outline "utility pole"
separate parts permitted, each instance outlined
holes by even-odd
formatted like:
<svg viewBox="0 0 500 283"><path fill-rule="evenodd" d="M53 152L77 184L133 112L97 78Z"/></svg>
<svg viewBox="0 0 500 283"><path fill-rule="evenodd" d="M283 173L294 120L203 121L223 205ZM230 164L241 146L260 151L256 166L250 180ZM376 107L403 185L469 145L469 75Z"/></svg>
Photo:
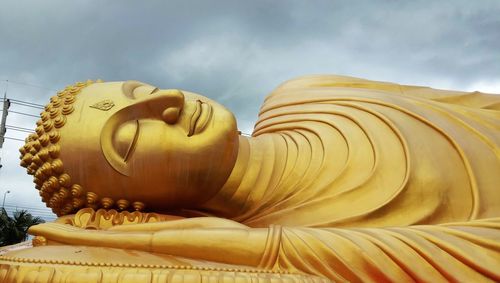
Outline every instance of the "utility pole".
<svg viewBox="0 0 500 283"><path fill-rule="evenodd" d="M8 113L8 110L10 106L10 100L6 98L8 85L7 86L4 94L3 101L3 107L2 116L0 124L0 150L2 149L4 141L5 141L6 125L6 121ZM1 158L0 160L0 167L1 169L3 165L1 163Z"/></svg>
<svg viewBox="0 0 500 283"><path fill-rule="evenodd" d="M4 193L2 205L2 208L4 208L5 200L7 194L11 192L12 191L8 190Z"/></svg>
<svg viewBox="0 0 500 283"><path fill-rule="evenodd" d="M6 92L4 95L3 101L3 105L2 116L0 126L0 150L3 146L4 140L5 140L6 126L6 119L8 114L8 110L10 106L10 100L6 98Z"/></svg>

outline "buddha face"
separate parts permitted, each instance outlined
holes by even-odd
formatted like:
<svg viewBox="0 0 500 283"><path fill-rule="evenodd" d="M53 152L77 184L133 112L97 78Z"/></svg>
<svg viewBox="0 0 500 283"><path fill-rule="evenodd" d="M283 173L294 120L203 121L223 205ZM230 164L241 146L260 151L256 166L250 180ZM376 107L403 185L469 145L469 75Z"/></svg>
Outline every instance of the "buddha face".
<svg viewBox="0 0 500 283"><path fill-rule="evenodd" d="M136 201L144 203L149 210L160 211L176 208L189 208L208 200L220 189L230 174L236 159L238 143L238 136L235 119L232 113L217 103L205 97L189 92L171 89L162 90L150 85L135 81L98 83L83 88L74 104L75 112L68 116L65 126L60 129L61 136L60 147L65 170L69 173L73 182L81 185L86 191L95 193L98 199L126 200L131 203Z"/></svg>

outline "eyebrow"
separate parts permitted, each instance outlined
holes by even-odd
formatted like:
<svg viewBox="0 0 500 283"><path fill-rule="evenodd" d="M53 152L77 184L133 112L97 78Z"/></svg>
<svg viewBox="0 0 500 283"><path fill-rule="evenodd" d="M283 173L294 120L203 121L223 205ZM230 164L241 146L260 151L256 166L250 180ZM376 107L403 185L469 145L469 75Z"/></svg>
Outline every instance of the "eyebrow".
<svg viewBox="0 0 500 283"><path fill-rule="evenodd" d="M153 90L148 94L152 94L160 90L159 88L154 86L137 81L125 81L122 86L122 90L123 94L129 98L133 99L137 98L134 96L134 92L138 87L147 86L153 88Z"/></svg>
<svg viewBox="0 0 500 283"><path fill-rule="evenodd" d="M122 91L124 95L132 99L136 99L135 98L133 94L133 91L137 88L146 84L144 84L138 81L127 81L123 83L122 87Z"/></svg>

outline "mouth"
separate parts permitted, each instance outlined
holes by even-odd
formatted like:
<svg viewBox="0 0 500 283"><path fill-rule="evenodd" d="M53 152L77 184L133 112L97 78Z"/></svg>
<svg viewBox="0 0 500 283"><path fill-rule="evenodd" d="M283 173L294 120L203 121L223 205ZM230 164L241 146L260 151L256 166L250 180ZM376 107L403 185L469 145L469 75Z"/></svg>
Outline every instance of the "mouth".
<svg viewBox="0 0 500 283"><path fill-rule="evenodd" d="M189 126L188 137L198 134L204 131L212 117L212 112L213 114L212 108L210 105L199 100L195 101L196 108L191 116Z"/></svg>

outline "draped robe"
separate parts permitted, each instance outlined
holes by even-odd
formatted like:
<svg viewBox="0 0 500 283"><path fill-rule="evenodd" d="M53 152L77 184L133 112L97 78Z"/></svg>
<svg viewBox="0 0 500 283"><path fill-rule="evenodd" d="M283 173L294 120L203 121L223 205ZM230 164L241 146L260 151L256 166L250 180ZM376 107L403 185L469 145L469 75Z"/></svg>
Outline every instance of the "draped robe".
<svg viewBox="0 0 500 283"><path fill-rule="evenodd" d="M500 96L435 90L430 88L405 86L337 76L318 76L298 79L285 83L272 93L264 102L252 137L259 139L279 139L287 153L274 157L279 153L276 149L259 160L261 168L272 168L277 166L265 165L278 158L287 160L278 172L267 173L262 169L258 178L267 181L253 183L245 207L235 219L250 226L266 226L272 224L315 227L372 227L432 224L479 219L500 216L500 111ZM251 199L260 199L257 204Z"/></svg>
<svg viewBox="0 0 500 283"><path fill-rule="evenodd" d="M261 109L253 134L254 143L281 143L286 145L286 154L275 150L268 151L253 163L263 163L255 182L239 185L251 188L245 197L247 200L234 220L252 227L265 227L278 224L284 226L272 266L324 275L334 280L365 281L378 280L405 281L479 281L500 280L500 96L475 92L444 91L425 87L409 86L338 76L309 76L286 82L267 97ZM273 157L283 158L287 163L278 173L272 170Z"/></svg>

